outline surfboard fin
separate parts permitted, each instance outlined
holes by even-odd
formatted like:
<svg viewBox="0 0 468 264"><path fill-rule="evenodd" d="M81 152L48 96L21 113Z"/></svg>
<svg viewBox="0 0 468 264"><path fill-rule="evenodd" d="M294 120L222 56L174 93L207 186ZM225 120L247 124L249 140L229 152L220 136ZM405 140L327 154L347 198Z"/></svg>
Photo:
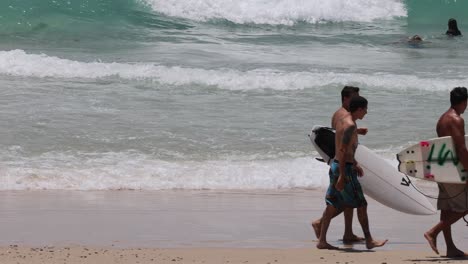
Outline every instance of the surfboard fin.
<svg viewBox="0 0 468 264"><path fill-rule="evenodd" d="M327 163L326 162L324 159L320 158L314 158L317 160L321 162Z"/></svg>

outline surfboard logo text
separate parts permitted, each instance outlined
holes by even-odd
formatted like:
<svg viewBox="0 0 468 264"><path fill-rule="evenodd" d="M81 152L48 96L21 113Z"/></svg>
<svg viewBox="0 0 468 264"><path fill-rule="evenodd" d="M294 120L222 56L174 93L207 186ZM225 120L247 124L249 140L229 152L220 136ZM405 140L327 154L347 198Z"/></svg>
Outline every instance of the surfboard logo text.
<svg viewBox="0 0 468 264"><path fill-rule="evenodd" d="M446 162L447 161L452 161L455 166L457 166L459 162L458 158L455 155L452 150L449 149L445 150L446 149L446 145L447 144L443 143L440 149L436 158L436 159L433 157L435 148L435 144L432 145L427 160L429 162L437 161L437 163L441 166L443 166Z"/></svg>

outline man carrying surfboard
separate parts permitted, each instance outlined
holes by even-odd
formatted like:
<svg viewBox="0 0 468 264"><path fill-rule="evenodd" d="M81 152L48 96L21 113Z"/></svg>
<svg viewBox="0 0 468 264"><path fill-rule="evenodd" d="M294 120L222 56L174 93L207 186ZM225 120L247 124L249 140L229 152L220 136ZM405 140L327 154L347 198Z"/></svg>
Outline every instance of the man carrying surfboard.
<svg viewBox="0 0 468 264"><path fill-rule="evenodd" d="M330 184L325 198L327 206L323 214L322 219L319 240L316 246L320 249L336 249L338 248L327 243L326 236L331 219L340 213L346 208L357 208L358 218L364 233L366 242L366 247L369 249L382 246L388 241L386 240L379 241L373 239L370 233L367 212L367 203L357 177L362 175L362 170L357 164L354 157L357 146L358 145L356 120L363 119L367 112L367 100L360 96L355 96L351 98L349 109L349 114L344 116L336 122L336 131L335 140L336 148L335 153L335 158L331 165L330 176Z"/></svg>
<svg viewBox="0 0 468 264"><path fill-rule="evenodd" d="M439 255L436 243L438 234L442 231L444 236L447 247L447 257L468 257L466 253L458 249L453 242L451 231L451 225L458 221L468 213L468 180L465 184L460 184L438 183L439 189L439 198L437 204L438 209L441 210L440 221L428 231L424 235L432 249ZM468 170L468 152L465 141L465 128L464 120L461 115L466 111L468 96L467 88L463 87L455 87L450 93L450 97L451 107L439 118L436 129L439 137L451 136L458 159L466 170Z"/></svg>
<svg viewBox="0 0 468 264"><path fill-rule="evenodd" d="M341 92L341 96L342 106L333 114L331 122L331 127L336 130L336 123L340 120L346 115L349 115L349 105L352 97L359 96L359 87L349 86L345 86ZM345 208L343 212L344 218L345 228L343 236L343 243L350 243L362 241L365 239L356 235L355 235L352 229L353 213L354 208ZM311 223L317 238L319 238L320 234L321 222L321 218ZM367 135L367 128L358 128L357 133L361 135Z"/></svg>

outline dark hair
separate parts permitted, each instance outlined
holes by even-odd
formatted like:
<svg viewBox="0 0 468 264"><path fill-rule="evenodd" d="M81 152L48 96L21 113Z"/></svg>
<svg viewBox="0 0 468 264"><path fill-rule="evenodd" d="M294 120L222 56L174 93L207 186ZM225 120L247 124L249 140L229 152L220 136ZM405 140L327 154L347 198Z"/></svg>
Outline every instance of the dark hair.
<svg viewBox="0 0 468 264"><path fill-rule="evenodd" d="M448 20L448 27L449 29L458 30L457 21L453 18L452 18Z"/></svg>
<svg viewBox="0 0 468 264"><path fill-rule="evenodd" d="M448 35L453 36L457 36L461 35L461 33L459 29L458 30L457 22L454 18L450 18L448 21L448 29L446 33Z"/></svg>
<svg viewBox="0 0 468 264"><path fill-rule="evenodd" d="M352 113L359 109L360 108L366 108L368 104L368 100L363 97L359 96L355 96L351 98L349 109L351 113Z"/></svg>
<svg viewBox="0 0 468 264"><path fill-rule="evenodd" d="M457 105L467 100L468 98L468 93L467 88L463 87L454 87L450 93L450 99L451 105L452 107Z"/></svg>
<svg viewBox="0 0 468 264"><path fill-rule="evenodd" d="M418 35L414 35L414 36L410 38L410 41L422 41L422 38Z"/></svg>
<svg viewBox="0 0 468 264"><path fill-rule="evenodd" d="M341 99L343 103L345 97L349 97L353 94L355 93L359 93L359 87L349 86L344 86L344 87L341 92Z"/></svg>

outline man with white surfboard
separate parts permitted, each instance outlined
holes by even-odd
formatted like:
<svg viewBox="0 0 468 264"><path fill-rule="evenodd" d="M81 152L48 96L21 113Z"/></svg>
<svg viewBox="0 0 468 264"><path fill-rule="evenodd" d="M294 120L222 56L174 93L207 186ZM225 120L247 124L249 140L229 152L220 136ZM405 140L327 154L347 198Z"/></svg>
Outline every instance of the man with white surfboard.
<svg viewBox="0 0 468 264"><path fill-rule="evenodd" d="M353 96L350 102L349 113L336 122L336 128L335 143L336 145L335 158L331 165L330 176L330 183L325 199L327 205L322 217L319 240L316 247L320 249L336 249L338 248L327 243L326 236L331 219L343 211L344 208L357 208L358 218L364 232L367 249L383 246L388 240L374 240L370 233L367 212L367 203L357 177L362 176L363 172L357 164L354 158L358 143L356 119L363 119L367 112L367 100L360 96Z"/></svg>
<svg viewBox="0 0 468 264"><path fill-rule="evenodd" d="M432 249L438 254L437 243L437 236L442 230L447 246L447 257L468 257L468 254L458 249L453 242L451 231L451 225L458 221L468 213L468 180L465 184L438 183L439 189L439 198L437 204L438 209L441 210L440 221L428 231L424 235ZM468 170L468 152L465 141L465 125L464 120L461 115L465 112L468 102L468 92L466 87L455 87L450 93L450 97L451 107L439 118L436 129L439 137L444 137L451 136L458 159L466 170Z"/></svg>
<svg viewBox="0 0 468 264"><path fill-rule="evenodd" d="M349 105L352 97L359 96L359 87L349 86L344 86L341 92L341 98L342 106L333 114L331 122L331 127L336 130L336 125L338 121L342 119L345 115L349 115ZM345 228L343 236L343 243L350 243L362 241L365 239L356 235L355 235L352 229L353 215L353 208L345 208L343 211ZM312 226L318 239L320 235L321 222L321 218L312 222ZM357 133L361 135L367 135L367 128L358 128Z"/></svg>

